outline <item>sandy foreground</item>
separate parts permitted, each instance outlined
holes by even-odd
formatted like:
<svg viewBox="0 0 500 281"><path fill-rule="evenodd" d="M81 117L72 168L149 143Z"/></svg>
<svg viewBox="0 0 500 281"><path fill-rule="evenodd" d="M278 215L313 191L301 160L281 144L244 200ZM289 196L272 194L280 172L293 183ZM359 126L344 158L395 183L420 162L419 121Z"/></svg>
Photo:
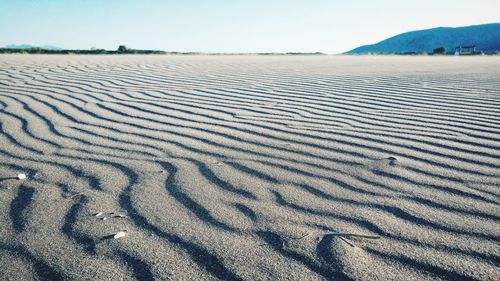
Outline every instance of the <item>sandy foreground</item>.
<svg viewBox="0 0 500 281"><path fill-rule="evenodd" d="M202 279L255 280L500 280L500 58L405 57L125 56L68 56L2 55L0 61L0 280L61 279L86 280L198 280ZM113 236L123 230L125 237ZM28 178L16 179L21 172Z"/></svg>

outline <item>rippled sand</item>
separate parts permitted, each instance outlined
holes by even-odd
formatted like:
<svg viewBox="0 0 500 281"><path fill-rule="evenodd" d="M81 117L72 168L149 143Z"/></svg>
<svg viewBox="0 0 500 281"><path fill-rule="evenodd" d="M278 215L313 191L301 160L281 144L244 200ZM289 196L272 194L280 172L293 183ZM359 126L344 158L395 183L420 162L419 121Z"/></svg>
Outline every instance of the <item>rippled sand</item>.
<svg viewBox="0 0 500 281"><path fill-rule="evenodd" d="M500 241L500 57L450 58L400 57L130 56L56 56L2 55L0 65L0 280L51 279L101 280L142 279L311 280L318 279L351 280L499 280ZM127 231L124 238L112 239L120 231ZM24 181L15 178L20 172L28 176Z"/></svg>

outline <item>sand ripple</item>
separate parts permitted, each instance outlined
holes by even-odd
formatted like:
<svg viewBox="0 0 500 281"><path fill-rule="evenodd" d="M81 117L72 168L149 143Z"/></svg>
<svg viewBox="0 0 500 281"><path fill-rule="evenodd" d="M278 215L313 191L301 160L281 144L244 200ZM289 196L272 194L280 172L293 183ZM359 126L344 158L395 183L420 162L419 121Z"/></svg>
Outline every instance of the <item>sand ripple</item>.
<svg viewBox="0 0 500 281"><path fill-rule="evenodd" d="M498 280L500 220L500 62L499 58L297 57L44 56L0 55L0 244L0 279L66 279L89 280L150 279L300 280L323 279L348 280ZM381 239L335 236L335 232L375 236ZM113 234L126 229L126 237L113 240ZM16 180L17 173L27 173L27 180Z"/></svg>

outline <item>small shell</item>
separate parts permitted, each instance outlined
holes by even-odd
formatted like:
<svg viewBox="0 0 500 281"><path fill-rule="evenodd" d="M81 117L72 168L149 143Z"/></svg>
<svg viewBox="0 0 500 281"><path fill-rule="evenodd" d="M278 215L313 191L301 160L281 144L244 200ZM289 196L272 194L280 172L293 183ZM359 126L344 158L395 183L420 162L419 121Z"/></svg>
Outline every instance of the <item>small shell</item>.
<svg viewBox="0 0 500 281"><path fill-rule="evenodd" d="M113 236L114 239L118 239L126 236L126 231L121 231L117 233Z"/></svg>
<svg viewBox="0 0 500 281"><path fill-rule="evenodd" d="M21 173L17 175L17 178L20 180L26 179L27 176L25 175L27 174Z"/></svg>
<svg viewBox="0 0 500 281"><path fill-rule="evenodd" d="M103 215L103 212L97 212L99 213L95 214L95 217L98 217Z"/></svg>

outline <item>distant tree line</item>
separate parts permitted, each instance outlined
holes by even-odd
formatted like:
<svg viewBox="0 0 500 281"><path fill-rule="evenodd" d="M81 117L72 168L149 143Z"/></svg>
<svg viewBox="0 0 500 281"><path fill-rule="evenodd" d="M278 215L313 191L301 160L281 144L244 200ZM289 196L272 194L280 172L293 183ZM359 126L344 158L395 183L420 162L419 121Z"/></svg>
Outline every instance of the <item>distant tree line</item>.
<svg viewBox="0 0 500 281"><path fill-rule="evenodd" d="M129 49L125 45L121 45L116 51L112 51L103 49L99 49L93 48L89 50L85 49L63 49L59 50L49 49L45 49L37 47L27 49L15 48L0 48L0 53L7 54L19 53L24 54L166 54L166 51L156 50L151 50Z"/></svg>
<svg viewBox="0 0 500 281"><path fill-rule="evenodd" d="M180 55L325 55L324 53L316 52L312 53L300 52L276 53L215 53L193 52L169 52L158 50L151 50L131 49L124 45L120 45L117 50L113 51L109 50L93 48L89 49L45 49L37 47L25 49L26 48L0 48L0 54L13 54L17 53L24 54L72 54L99 55L106 54L110 55L119 54L157 54Z"/></svg>

